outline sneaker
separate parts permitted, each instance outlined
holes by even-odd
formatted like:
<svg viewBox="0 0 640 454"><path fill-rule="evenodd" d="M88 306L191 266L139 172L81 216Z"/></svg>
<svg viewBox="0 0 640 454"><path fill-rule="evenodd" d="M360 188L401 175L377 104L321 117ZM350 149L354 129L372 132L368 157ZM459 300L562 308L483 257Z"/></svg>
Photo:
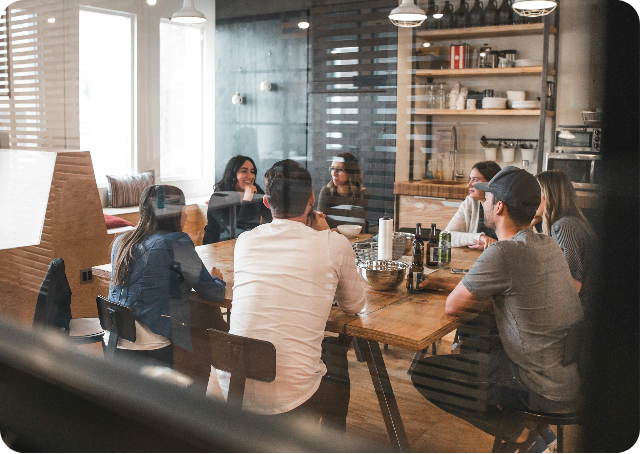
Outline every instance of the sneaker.
<svg viewBox="0 0 640 454"><path fill-rule="evenodd" d="M524 442L518 443L511 441L507 441L499 448L499 452L508 453L542 453L547 452L548 447L546 443L536 431L532 431Z"/></svg>
<svg viewBox="0 0 640 454"><path fill-rule="evenodd" d="M555 434L548 425L536 428L538 433L547 444L549 449L548 453L553 453L557 452L557 438Z"/></svg>

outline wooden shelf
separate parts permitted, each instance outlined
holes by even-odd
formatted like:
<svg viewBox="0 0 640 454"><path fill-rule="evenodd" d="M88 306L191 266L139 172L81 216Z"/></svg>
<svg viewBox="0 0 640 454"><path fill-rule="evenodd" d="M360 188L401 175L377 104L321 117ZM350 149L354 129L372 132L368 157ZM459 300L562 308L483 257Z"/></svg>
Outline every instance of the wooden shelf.
<svg viewBox="0 0 640 454"><path fill-rule="evenodd" d="M455 69L426 70L422 69L415 72L415 76L440 77L471 76L502 76L525 75L540 75L542 72L542 66L529 66L527 67L490 68L477 68ZM555 70L551 69L548 69L548 75L555 75Z"/></svg>
<svg viewBox="0 0 640 454"><path fill-rule="evenodd" d="M507 36L523 36L528 35L543 34L544 30L544 23L537 23L535 24L509 25L465 28L436 30L422 30L416 31L416 37L427 41L434 40L445 40L449 39L456 40L460 40L466 38L477 38ZM558 32L555 27L550 26L550 34L554 34Z"/></svg>
<svg viewBox="0 0 640 454"><path fill-rule="evenodd" d="M541 112L539 109L488 109L466 110L433 109L432 109L415 108L413 113L416 115L454 115L477 116L539 116ZM550 117L554 116L554 111L547 111L546 115Z"/></svg>

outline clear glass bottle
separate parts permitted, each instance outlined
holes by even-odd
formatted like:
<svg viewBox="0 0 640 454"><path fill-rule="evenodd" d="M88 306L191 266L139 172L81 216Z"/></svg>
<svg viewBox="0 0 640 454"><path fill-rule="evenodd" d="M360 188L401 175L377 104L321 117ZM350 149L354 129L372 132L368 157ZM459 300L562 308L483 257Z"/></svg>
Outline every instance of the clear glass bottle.
<svg viewBox="0 0 640 454"><path fill-rule="evenodd" d="M442 158L438 158L435 174L435 179L443 179L443 165Z"/></svg>
<svg viewBox="0 0 640 454"><path fill-rule="evenodd" d="M440 84L436 92L436 104L435 109L445 109L446 103L446 94L444 86L444 84Z"/></svg>

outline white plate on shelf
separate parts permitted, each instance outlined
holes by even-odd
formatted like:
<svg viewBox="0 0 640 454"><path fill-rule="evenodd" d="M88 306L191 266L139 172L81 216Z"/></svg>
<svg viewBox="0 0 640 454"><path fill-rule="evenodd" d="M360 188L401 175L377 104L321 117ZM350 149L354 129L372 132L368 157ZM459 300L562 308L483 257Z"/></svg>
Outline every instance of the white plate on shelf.
<svg viewBox="0 0 640 454"><path fill-rule="evenodd" d="M529 101L512 101L511 104L511 108L514 109L539 109L541 104L537 101L531 100Z"/></svg>
<svg viewBox="0 0 640 454"><path fill-rule="evenodd" d="M542 60L525 59L521 59L519 60L515 60L515 67L521 67L538 66L542 66Z"/></svg>

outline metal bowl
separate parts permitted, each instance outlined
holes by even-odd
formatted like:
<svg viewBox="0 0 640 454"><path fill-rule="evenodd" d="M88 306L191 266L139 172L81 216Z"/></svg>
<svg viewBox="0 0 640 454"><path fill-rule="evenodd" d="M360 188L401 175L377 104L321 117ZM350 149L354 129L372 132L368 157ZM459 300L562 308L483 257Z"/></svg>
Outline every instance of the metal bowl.
<svg viewBox="0 0 640 454"><path fill-rule="evenodd" d="M406 269L408 268L408 264L396 261L366 260L357 264L358 270L366 284L374 290L390 290L395 288L404 281Z"/></svg>

